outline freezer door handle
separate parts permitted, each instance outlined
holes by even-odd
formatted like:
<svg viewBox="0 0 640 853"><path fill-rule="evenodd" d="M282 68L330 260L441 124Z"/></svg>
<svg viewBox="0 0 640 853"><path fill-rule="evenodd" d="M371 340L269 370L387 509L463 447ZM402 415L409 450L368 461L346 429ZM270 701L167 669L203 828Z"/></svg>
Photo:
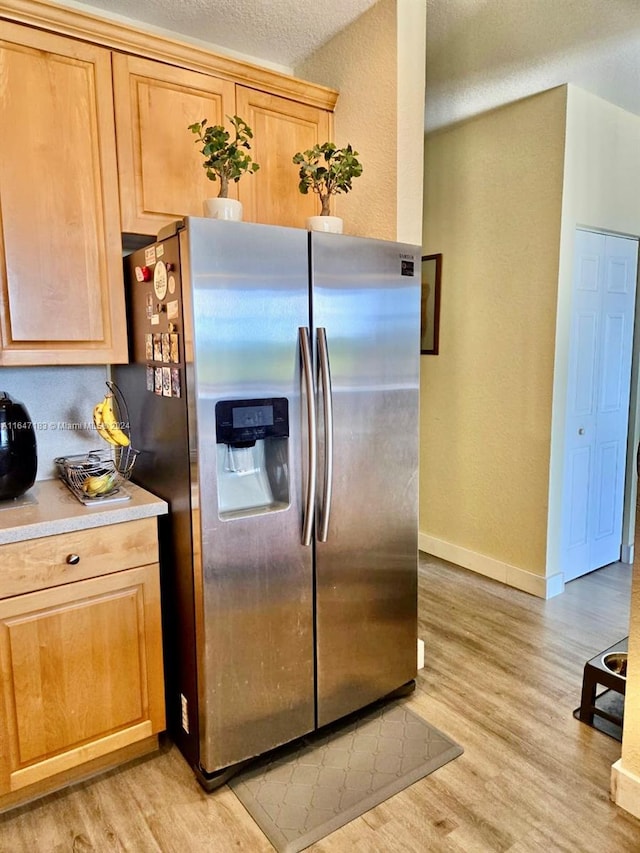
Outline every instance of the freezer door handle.
<svg viewBox="0 0 640 853"><path fill-rule="evenodd" d="M316 484L317 450L317 435L314 388L309 327L299 327L299 340L302 363L302 375L307 407L308 447L308 461L307 484L303 517L302 536L302 546L310 546L312 538Z"/></svg>
<svg viewBox="0 0 640 853"><path fill-rule="evenodd" d="M317 343L319 375L319 383L322 389L325 446L324 451L324 468L323 499L318 536L320 542L327 542L331 508L333 477L333 406L329 355L325 328L319 327L317 331Z"/></svg>

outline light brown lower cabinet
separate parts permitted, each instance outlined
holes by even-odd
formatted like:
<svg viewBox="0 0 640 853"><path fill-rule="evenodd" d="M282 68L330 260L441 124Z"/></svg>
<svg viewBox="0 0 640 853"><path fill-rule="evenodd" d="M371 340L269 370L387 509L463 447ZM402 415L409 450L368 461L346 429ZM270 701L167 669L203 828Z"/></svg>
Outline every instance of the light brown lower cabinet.
<svg viewBox="0 0 640 853"><path fill-rule="evenodd" d="M2 685L0 696L0 809L60 786L84 771L120 762L125 757L157 747L157 734L165 728L159 577L157 562L0 599L0 670ZM69 548L74 571L84 563L95 570L95 563L78 548L78 533L33 540L35 558L47 551L58 561ZM110 531L116 559L123 543L144 526L145 535L155 527L155 518L104 527L96 531L104 538ZM10 557L15 545L0 546L0 558ZM91 549L89 531L85 531L85 549ZM43 549L49 539L52 549ZM20 543L29 550L30 542Z"/></svg>

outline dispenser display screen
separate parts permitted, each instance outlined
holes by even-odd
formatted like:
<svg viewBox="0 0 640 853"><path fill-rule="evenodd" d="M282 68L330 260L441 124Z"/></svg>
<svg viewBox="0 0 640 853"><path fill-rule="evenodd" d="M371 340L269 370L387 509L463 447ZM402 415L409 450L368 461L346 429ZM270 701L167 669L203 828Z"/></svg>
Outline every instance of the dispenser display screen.
<svg viewBox="0 0 640 853"><path fill-rule="evenodd" d="M223 400L218 401L215 406L216 432L216 442L238 447L249 446L258 440L289 436L288 399L279 397L269 397L271 398Z"/></svg>
<svg viewBox="0 0 640 853"><path fill-rule="evenodd" d="M270 426L274 425L274 414L272 405L261 405L259 406L252 406L234 407L232 410L232 424L234 429L245 427Z"/></svg>

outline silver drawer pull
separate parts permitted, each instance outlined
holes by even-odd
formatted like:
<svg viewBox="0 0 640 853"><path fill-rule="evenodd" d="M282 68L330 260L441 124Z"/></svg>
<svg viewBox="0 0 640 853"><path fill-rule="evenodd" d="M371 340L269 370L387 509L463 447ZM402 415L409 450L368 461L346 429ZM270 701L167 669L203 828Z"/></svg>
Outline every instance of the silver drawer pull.
<svg viewBox="0 0 640 853"><path fill-rule="evenodd" d="M76 554L69 554L66 558L66 563L70 565L75 565L79 563L80 561L80 556Z"/></svg>

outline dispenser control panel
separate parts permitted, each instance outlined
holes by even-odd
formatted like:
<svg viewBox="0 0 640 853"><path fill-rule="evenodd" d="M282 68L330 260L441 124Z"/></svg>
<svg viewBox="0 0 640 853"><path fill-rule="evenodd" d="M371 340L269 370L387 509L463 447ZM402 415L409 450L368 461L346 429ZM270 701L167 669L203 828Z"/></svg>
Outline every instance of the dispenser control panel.
<svg viewBox="0 0 640 853"><path fill-rule="evenodd" d="M227 400L218 401L215 406L216 428L216 442L235 446L250 446L257 440L268 438L289 436L288 401L285 397L271 398Z"/></svg>

